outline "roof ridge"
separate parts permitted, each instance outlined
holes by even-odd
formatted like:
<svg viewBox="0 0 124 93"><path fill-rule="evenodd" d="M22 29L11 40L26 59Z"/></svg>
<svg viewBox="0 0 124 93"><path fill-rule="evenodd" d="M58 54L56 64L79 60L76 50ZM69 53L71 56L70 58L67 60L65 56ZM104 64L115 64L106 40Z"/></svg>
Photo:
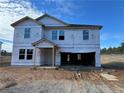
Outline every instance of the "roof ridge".
<svg viewBox="0 0 124 93"><path fill-rule="evenodd" d="M43 17L47 16L52 18L62 23L67 25L67 23L55 17L48 14L49 13L44 13L43 15L35 19L36 20L42 19Z"/></svg>
<svg viewBox="0 0 124 93"><path fill-rule="evenodd" d="M21 22L25 20L29 19L33 21L39 25L45 25L43 23L36 20L28 16L26 16L13 23L10 25L14 27L15 26Z"/></svg>

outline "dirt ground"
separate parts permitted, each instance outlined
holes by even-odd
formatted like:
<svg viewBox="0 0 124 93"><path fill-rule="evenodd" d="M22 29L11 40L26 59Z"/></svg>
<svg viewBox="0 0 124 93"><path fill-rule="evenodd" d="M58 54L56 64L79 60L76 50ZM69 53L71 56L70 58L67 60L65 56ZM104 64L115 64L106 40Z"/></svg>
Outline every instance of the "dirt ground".
<svg viewBox="0 0 124 93"><path fill-rule="evenodd" d="M101 55L101 59L102 65L105 67L103 68L107 68L112 69L110 68L117 69L123 69L124 71L124 55L116 55L112 54L114 55Z"/></svg>
<svg viewBox="0 0 124 93"><path fill-rule="evenodd" d="M124 64L122 67L122 65L124 61L124 56L122 55L102 55L101 57L102 65L103 63L102 68L98 69L87 68L88 70L72 71L65 69L61 69L53 70L55 69L49 70L39 69L35 69L28 67L0 67L0 93L124 93ZM103 74L112 75L116 77L117 77L117 81L115 80L108 80L100 75ZM117 63L117 62L121 63L121 65Z"/></svg>

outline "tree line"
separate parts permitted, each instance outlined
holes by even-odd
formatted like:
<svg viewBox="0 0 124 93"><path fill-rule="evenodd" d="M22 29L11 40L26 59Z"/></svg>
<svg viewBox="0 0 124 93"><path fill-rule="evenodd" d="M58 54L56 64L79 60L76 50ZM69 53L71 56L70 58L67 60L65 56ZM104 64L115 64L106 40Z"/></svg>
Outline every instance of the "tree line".
<svg viewBox="0 0 124 93"><path fill-rule="evenodd" d="M1 55L4 56L11 56L12 53L10 52L5 51L7 50L1 50Z"/></svg>
<svg viewBox="0 0 124 93"><path fill-rule="evenodd" d="M105 48L101 49L101 54L124 54L124 42L120 44L121 45L117 47L113 47Z"/></svg>

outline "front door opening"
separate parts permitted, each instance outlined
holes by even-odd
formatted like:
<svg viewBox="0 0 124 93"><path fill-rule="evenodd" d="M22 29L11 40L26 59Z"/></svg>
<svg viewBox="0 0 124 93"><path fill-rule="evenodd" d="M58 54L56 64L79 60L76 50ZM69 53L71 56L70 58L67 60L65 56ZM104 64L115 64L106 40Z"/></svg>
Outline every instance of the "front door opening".
<svg viewBox="0 0 124 93"><path fill-rule="evenodd" d="M41 49L41 60L40 58L41 62L41 65L50 66L52 66L52 48L43 48L45 49Z"/></svg>
<svg viewBox="0 0 124 93"><path fill-rule="evenodd" d="M62 52L61 55L61 65L80 65L91 66L95 66L95 52L83 53L68 53Z"/></svg>

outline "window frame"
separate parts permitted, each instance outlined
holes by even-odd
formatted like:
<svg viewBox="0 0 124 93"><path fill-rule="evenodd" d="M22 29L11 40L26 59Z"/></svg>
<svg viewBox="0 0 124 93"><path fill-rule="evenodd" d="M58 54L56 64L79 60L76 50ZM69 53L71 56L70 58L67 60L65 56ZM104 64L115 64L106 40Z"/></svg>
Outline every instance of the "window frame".
<svg viewBox="0 0 124 93"><path fill-rule="evenodd" d="M65 40L65 34L64 30L60 30L59 33L59 40Z"/></svg>
<svg viewBox="0 0 124 93"><path fill-rule="evenodd" d="M27 50L26 53L26 60L27 60L32 60L33 58L33 49L25 49ZM30 52L28 54L28 50L31 50L31 55ZM29 59L28 58L28 56L31 56L31 58Z"/></svg>
<svg viewBox="0 0 124 93"><path fill-rule="evenodd" d="M53 30L52 33L52 40L57 40L57 35L58 37L57 33L57 30Z"/></svg>
<svg viewBox="0 0 124 93"><path fill-rule="evenodd" d="M25 59L26 53L26 49L19 49L19 57L18 55L19 59L20 60L26 60ZM23 50L24 50L24 53L21 54L20 51ZM24 58L22 59L20 57L20 56L24 56Z"/></svg>
<svg viewBox="0 0 124 93"><path fill-rule="evenodd" d="M24 31L24 38L27 39L31 37L31 28L25 28Z"/></svg>
<svg viewBox="0 0 124 93"><path fill-rule="evenodd" d="M35 50L31 49L27 49L21 48L23 49L19 49L18 54L18 59L21 60L33 60L33 51ZM19 57L21 56L25 57L23 59ZM24 50L24 54L23 51L21 54L21 50ZM30 50L32 51L28 53L28 50ZM30 56L32 57L28 59L28 56Z"/></svg>
<svg viewBox="0 0 124 93"><path fill-rule="evenodd" d="M83 30L83 40L89 40L89 30Z"/></svg>

